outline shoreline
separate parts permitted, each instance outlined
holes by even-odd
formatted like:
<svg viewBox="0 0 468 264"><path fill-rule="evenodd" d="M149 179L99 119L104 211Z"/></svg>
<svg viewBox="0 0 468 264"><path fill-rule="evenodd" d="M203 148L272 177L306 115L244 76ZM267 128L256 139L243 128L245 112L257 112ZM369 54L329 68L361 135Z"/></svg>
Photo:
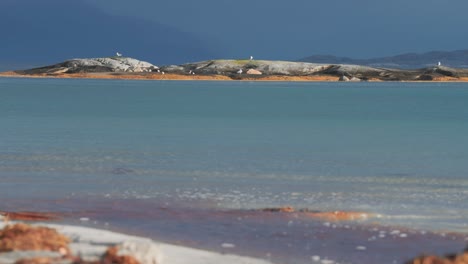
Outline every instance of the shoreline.
<svg viewBox="0 0 468 264"><path fill-rule="evenodd" d="M178 241L169 241L164 238L155 240L150 236L138 234L125 229L93 224L93 219L80 219L81 223L38 221L14 221L10 222L0 217L0 230L8 225L12 226L25 223L33 228L49 228L68 238L70 242L66 247L53 250L40 249L40 241L45 239L49 244L52 240L34 235L35 247L28 249L23 248L13 251L0 252L0 263L5 264L28 263L61 263L65 260L76 258L80 260L72 263L108 263L98 261L107 255L110 249L117 248L117 256L134 258L141 264L181 264L185 263L202 264L215 264L219 263L234 264L315 263L391 263L421 263L412 261L424 258L439 258L434 255L443 256L450 256L463 251L464 247L457 244L457 234L449 233L439 234L408 229L397 229L393 227L383 227L369 223L343 223L332 221L309 226L314 230L316 235L308 242L302 238L291 246L296 247L311 247L308 257L295 255L293 251L285 249L281 252L290 252L285 257L273 247L267 249L269 253L265 253L250 251L241 252L237 249L245 246L233 240L229 235L221 241L215 241L217 247L207 247L190 241L191 237ZM270 217L283 221L296 218L284 217L291 213L287 210L268 208L264 212ZM27 262L36 258L53 260L49 262ZM281 230L270 230L283 236ZM16 241L25 241L20 236ZM399 254L395 255L397 247ZM231 214L232 218L238 214ZM182 233L183 228L177 232ZM115 263L128 263L124 261Z"/></svg>
<svg viewBox="0 0 468 264"><path fill-rule="evenodd" d="M263 75L258 76L252 75L248 75L236 76L236 79L226 75L192 75L169 73L165 74L149 73L117 73L113 72L93 73L50 74L22 74L11 71L0 72L0 77L7 78L54 79L94 79L117 80L141 80L172 81L232 81L265 82L341 82L338 77L331 75L312 75L302 76L280 75ZM419 80L385 81L386 80L372 79L367 80L364 82L400 82L423 83L468 83L468 77L439 77L432 80L425 81Z"/></svg>
<svg viewBox="0 0 468 264"><path fill-rule="evenodd" d="M52 250L38 249L41 238L36 235L30 239L38 240L27 248L19 249L12 251L0 252L0 262L3 264L17 263L21 260L48 258L51 262L46 263L62 263L67 260L72 256L78 257L87 263L98 261L106 252L109 248L118 248L117 256L129 256L136 259L141 264L180 264L184 263L203 264L214 264L218 263L235 264L272 264L269 261L248 257L230 254L225 254L165 243L146 238L119 233L106 230L87 227L70 225L44 223L40 222L28 226L44 228L50 228L59 232L70 240L67 251L63 248L56 250ZM4 221L0 223L0 229L6 228L7 224ZM12 222L7 225L22 224L21 222ZM17 242L22 239L21 236L15 239ZM2 218L0 215L0 222ZM46 236L44 239L48 240Z"/></svg>
<svg viewBox="0 0 468 264"><path fill-rule="evenodd" d="M319 211L299 209L289 207L254 209L217 209L182 207L176 204L156 203L152 201L108 200L92 200L68 202L61 201L57 203L47 202L51 207L39 207L39 213L28 213L36 219L42 215L56 219L36 221L32 219L34 223L46 222L61 226L73 226L114 232L156 241L166 244L223 255L228 254L253 258L278 263L322 263L318 261L311 261L311 256L336 263L390 263L394 260L402 264L417 256L427 253L439 255L460 252L468 245L468 234L455 232L441 232L381 223L378 216L362 212ZM12 209L26 207L20 206L10 207L10 213L13 217L15 213L21 217L21 213ZM76 203L93 205L78 207L72 205ZM73 208L72 212L65 208Z"/></svg>

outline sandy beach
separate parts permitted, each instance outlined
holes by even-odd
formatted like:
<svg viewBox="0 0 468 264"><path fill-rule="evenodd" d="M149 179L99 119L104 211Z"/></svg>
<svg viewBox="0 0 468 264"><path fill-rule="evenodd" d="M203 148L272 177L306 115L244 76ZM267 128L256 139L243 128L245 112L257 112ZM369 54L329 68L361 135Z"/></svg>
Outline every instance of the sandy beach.
<svg viewBox="0 0 468 264"><path fill-rule="evenodd" d="M5 264L12 264L17 263L23 260L21 263L72 263L70 258L65 255L79 257L81 261L88 263L99 260L109 247L118 247L120 252L119 255L126 255L134 257L140 264L162 264L166 263L177 264L189 263L200 264L232 263L233 264L268 264L268 261L228 254L223 254L163 243L140 237L126 235L105 230L79 226L39 223L32 226L39 227L51 228L62 234L70 240L68 246L71 252L67 252L62 248L55 250L39 250L36 248L41 246L39 241L28 243L24 249L17 249L13 251L0 251L0 263ZM0 229L4 229L7 224L13 226L19 222L4 222L0 222ZM0 245L4 245L5 238L0 239ZM21 240L21 235L17 235L16 241ZM45 237L46 240L50 240L50 237ZM36 237L34 238L40 241L40 238ZM31 259L39 259L35 262ZM120 263L127 263L127 261L119 262ZM38 261L42 258L42 262Z"/></svg>
<svg viewBox="0 0 468 264"><path fill-rule="evenodd" d="M73 240L70 247L74 255L82 256L90 260L97 259L109 246L128 245L128 241L137 243L140 250L147 253L142 258L157 259L157 263L306 263L391 263L403 263L421 255L435 254L441 256L451 253L461 252L468 241L467 235L450 232L436 232L420 229L383 225L379 219L383 217L361 212L316 212L291 208L268 208L260 210L230 210L190 208L181 205L170 207L150 201L122 200L72 200L66 201L42 201L28 208L43 208L35 215L53 216L54 220L34 222L40 225L54 228ZM5 253L0 256L0 260L28 256L19 254ZM58 209L44 214L44 210L53 206ZM21 218L21 214L10 214L11 218L27 219ZM131 236L115 233L110 230L131 234ZM71 212L61 211L71 207L75 209ZM154 263L149 260L141 263ZM26 210L28 206L20 206Z"/></svg>

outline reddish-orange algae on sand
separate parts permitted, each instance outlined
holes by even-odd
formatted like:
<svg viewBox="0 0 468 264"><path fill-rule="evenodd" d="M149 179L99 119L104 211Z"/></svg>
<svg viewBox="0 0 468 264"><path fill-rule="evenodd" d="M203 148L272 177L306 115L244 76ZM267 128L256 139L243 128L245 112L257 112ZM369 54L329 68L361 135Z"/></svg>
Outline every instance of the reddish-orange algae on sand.
<svg viewBox="0 0 468 264"><path fill-rule="evenodd" d="M457 255L452 255L444 257L432 256L424 256L418 257L406 263L409 264L468 264L468 248L464 253Z"/></svg>
<svg viewBox="0 0 468 264"><path fill-rule="evenodd" d="M15 264L42 264L59 263L63 260L72 260L74 264L140 264L134 257L126 255L118 255L118 247L109 247L100 260L88 262L83 260L78 257L71 255L69 247L70 240L65 236L59 233L54 229L46 227L35 227L21 223L5 226L4 229L0 230L0 252L23 251L51 251L58 252L63 256L58 258L43 257L39 257L23 259L18 260Z"/></svg>
<svg viewBox="0 0 468 264"><path fill-rule="evenodd" d="M266 208L259 210L263 212L282 213L294 213L303 215L312 218L329 221L346 221L363 220L374 216L373 214L362 212L357 212L349 211L351 212L343 211L335 211L331 212L315 211L311 211L307 209L303 209L297 210L289 206L285 206L287 207Z"/></svg>
<svg viewBox="0 0 468 264"><path fill-rule="evenodd" d="M55 259L47 257L37 257L33 258L21 259L15 262L15 264L50 264L54 263Z"/></svg>
<svg viewBox="0 0 468 264"><path fill-rule="evenodd" d="M125 264L139 264L139 263L134 257L126 255L119 255L118 252L119 251L117 247L109 247L106 252L102 258L100 262L96 263L97 264Z"/></svg>
<svg viewBox="0 0 468 264"><path fill-rule="evenodd" d="M26 221L45 221L56 220L59 218L58 214L51 213L31 212L0 212L0 214L8 220L19 221L17 220Z"/></svg>
<svg viewBox="0 0 468 264"><path fill-rule="evenodd" d="M70 252L68 247L69 239L63 235L58 233L55 229L44 227L34 227L21 223L13 225L8 225L2 230L0 230L0 252L6 252L18 250L52 251L61 252L66 254Z"/></svg>
<svg viewBox="0 0 468 264"><path fill-rule="evenodd" d="M337 211L333 212L316 212L304 213L309 217L321 219L329 221L346 221L363 220L373 216L374 215L362 212L350 212L340 211Z"/></svg>

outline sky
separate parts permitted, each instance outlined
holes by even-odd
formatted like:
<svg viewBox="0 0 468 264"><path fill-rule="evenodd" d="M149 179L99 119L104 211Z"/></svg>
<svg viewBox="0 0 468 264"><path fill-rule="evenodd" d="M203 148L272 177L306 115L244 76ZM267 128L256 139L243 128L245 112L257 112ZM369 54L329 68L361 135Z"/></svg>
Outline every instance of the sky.
<svg viewBox="0 0 468 264"><path fill-rule="evenodd" d="M365 58L394 55L412 52L425 52L435 50L455 50L468 48L468 36L466 26L468 22L468 1L462 0L312 0L202 0L195 1L185 0L161 1L157 0L87 0L108 12L114 14L140 17L175 27L186 32L190 32L209 40L218 53L225 57L239 57L252 55L263 58L296 59L316 54L327 54L357 58Z"/></svg>
<svg viewBox="0 0 468 264"><path fill-rule="evenodd" d="M468 1L462 0L279 0L115 0L0 0L0 24L4 26L0 32L0 70L46 65L72 58L113 56L117 50L127 56L149 61L157 65L177 64L218 58L235 59L248 58L252 55L256 59L285 60L296 60L313 55L333 55L361 59L396 55L404 53L420 53L437 50L448 51L468 49L468 36L466 26L468 22Z"/></svg>

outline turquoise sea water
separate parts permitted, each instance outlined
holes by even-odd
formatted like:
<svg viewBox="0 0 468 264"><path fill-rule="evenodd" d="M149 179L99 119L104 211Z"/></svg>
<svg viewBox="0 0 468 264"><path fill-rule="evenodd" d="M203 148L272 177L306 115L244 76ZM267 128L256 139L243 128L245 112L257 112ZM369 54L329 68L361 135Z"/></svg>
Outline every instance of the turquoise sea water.
<svg viewBox="0 0 468 264"><path fill-rule="evenodd" d="M468 84L442 83L333 83L223 82L25 79L0 78L0 199L40 199L89 196L122 199L160 199L189 204L196 202L208 207L242 209L289 205L314 210L354 210L380 214L380 221L405 226L468 232L468 95Z"/></svg>

